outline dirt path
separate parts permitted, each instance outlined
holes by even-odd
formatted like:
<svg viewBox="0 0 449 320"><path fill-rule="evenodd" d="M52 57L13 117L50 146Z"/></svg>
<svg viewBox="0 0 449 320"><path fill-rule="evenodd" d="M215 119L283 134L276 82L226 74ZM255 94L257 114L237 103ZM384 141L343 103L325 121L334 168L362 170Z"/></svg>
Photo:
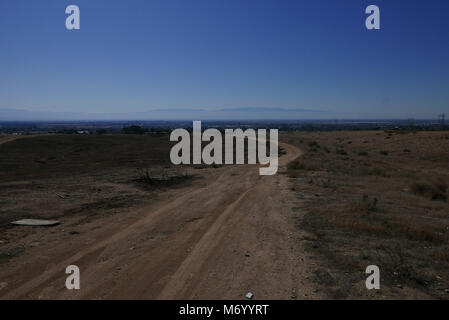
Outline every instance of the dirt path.
<svg viewBox="0 0 449 320"><path fill-rule="evenodd" d="M0 136L0 145L14 140L22 136Z"/></svg>
<svg viewBox="0 0 449 320"><path fill-rule="evenodd" d="M0 145L19 139L27 139L36 137L40 137L52 135L50 134L38 134L40 135L33 134L29 134L31 135L6 135L0 136Z"/></svg>
<svg viewBox="0 0 449 320"><path fill-rule="evenodd" d="M26 254L1 267L0 278L3 287L0 291L0 298L115 299L241 299L250 291L256 299L275 299L320 298L310 282L313 266L301 247L300 240L304 235L292 225L291 210L298 202L290 191L287 175L259 176L258 166L225 166L214 170L202 181L184 189L170 191L130 216L124 217L118 214L89 224L76 226L80 234L69 240L56 242L44 234L35 240L42 244L36 248L30 248ZM65 290L65 268L72 264L79 266L81 273L81 290ZM292 145L280 144L287 153L280 158L280 172L286 164L300 155L300 150Z"/></svg>

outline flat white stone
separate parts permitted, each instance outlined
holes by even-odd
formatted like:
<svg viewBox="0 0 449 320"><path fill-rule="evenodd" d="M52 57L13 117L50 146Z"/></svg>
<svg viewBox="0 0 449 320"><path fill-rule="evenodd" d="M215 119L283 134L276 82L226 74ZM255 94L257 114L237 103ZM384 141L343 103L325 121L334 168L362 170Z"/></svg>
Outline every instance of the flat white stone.
<svg viewBox="0 0 449 320"><path fill-rule="evenodd" d="M30 219L24 219L16 221L10 223L16 225L35 226L53 226L59 224L60 224L60 222L56 220L48 220Z"/></svg>

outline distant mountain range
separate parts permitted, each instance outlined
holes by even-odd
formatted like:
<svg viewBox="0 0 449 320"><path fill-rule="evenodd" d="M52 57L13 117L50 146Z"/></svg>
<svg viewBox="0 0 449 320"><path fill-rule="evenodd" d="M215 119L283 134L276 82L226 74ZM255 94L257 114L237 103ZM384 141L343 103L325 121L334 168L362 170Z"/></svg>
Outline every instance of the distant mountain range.
<svg viewBox="0 0 449 320"><path fill-rule="evenodd" d="M247 108L227 108L214 110L198 109L158 109L141 112L103 113L73 112L47 111L33 111L22 109L0 109L0 121L47 121L96 120L251 120L284 120L312 118L320 118L327 113L323 111L317 111L305 109L264 108L245 107Z"/></svg>

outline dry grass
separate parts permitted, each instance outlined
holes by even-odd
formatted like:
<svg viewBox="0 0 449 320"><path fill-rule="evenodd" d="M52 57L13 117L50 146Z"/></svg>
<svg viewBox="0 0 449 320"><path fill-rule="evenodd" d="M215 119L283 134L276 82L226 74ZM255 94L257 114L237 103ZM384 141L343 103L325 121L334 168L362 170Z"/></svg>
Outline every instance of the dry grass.
<svg viewBox="0 0 449 320"><path fill-rule="evenodd" d="M368 264L377 264L381 269L383 280L382 294L395 298L429 297L441 298L447 296L443 288L449 288L449 263L447 245L449 238L449 206L447 201L449 150L449 142L445 137L448 133L440 132L399 133L393 132L341 132L287 133L280 137L287 142L299 145L306 153L288 168L295 193L305 202L306 215L297 219L296 223L317 237L319 244L310 247L310 252L321 257L327 270L338 277L336 287L341 288L335 294L342 298L365 297L367 293L359 285L364 276L360 274ZM310 142L321 147L310 152ZM325 148L336 152L324 152Z"/></svg>
<svg viewBox="0 0 449 320"><path fill-rule="evenodd" d="M33 179L58 176L65 176L69 172L73 174L91 172L108 168L139 167L146 164L152 164L165 165L170 164L168 137L156 137L132 135L52 135L50 136L39 136L28 139L19 139L0 145L0 178L2 182L24 179Z"/></svg>
<svg viewBox="0 0 449 320"><path fill-rule="evenodd" d="M74 215L94 217L130 209L137 206L151 198L154 191L162 188L179 186L190 180L191 176L185 176L184 172L176 173L169 159L170 144L167 137L156 137L129 135L50 135L16 140L0 145L0 229L10 228L9 222L23 218L53 218L58 219L66 215ZM155 183L148 188L144 182L135 180L141 178L135 171L142 167L148 168Z"/></svg>
<svg viewBox="0 0 449 320"><path fill-rule="evenodd" d="M436 200L447 201L447 191L448 187L445 181L440 180L432 183L414 182L411 184L410 188L415 194L430 198L432 200Z"/></svg>
<svg viewBox="0 0 449 320"><path fill-rule="evenodd" d="M149 168L139 168L136 173L137 177L134 181L141 187L147 190L153 190L159 188L174 187L183 186L185 182L189 181L193 179L193 175L189 174L185 171L174 169L176 170L161 169L163 170L153 170Z"/></svg>

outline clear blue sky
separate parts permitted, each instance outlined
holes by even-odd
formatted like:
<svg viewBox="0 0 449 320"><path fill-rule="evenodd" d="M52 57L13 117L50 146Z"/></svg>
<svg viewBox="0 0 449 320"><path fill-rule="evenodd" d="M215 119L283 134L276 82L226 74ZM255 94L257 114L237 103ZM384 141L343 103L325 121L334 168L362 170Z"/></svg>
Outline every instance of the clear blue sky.
<svg viewBox="0 0 449 320"><path fill-rule="evenodd" d="M0 109L21 109L66 112L137 112L155 109L171 109L272 108L320 110L324 112L303 114L305 118L352 118L356 117L373 118L435 118L438 113L449 111L449 0L340 0L289 1L239 0L71 0L0 0ZM65 7L70 4L79 5L81 12L81 30L71 32L65 28ZM368 31L365 27L365 7L370 4L379 5L381 12L381 31Z"/></svg>

